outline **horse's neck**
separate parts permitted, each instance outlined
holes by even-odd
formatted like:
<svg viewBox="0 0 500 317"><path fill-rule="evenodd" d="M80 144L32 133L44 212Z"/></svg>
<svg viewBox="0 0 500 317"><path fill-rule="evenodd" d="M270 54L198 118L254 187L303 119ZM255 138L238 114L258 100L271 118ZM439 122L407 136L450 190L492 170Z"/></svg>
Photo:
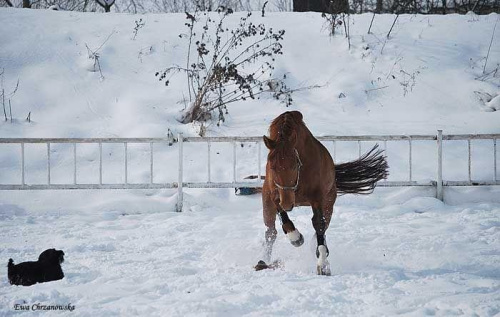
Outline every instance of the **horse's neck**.
<svg viewBox="0 0 500 317"><path fill-rule="evenodd" d="M297 129L297 140L295 146L297 150L300 154L304 155L308 154L305 152L314 144L314 140L315 140L312 134L308 129L308 128L304 126Z"/></svg>

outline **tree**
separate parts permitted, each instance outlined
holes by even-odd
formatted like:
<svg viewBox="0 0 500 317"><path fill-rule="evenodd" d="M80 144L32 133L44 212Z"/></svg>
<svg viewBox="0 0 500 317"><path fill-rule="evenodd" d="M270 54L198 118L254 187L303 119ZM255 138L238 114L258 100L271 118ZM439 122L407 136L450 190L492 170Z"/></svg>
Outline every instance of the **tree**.
<svg viewBox="0 0 500 317"><path fill-rule="evenodd" d="M376 8L375 12L378 13L382 13L383 9L383 0L376 0Z"/></svg>
<svg viewBox="0 0 500 317"><path fill-rule="evenodd" d="M96 0L96 1L100 6L104 8L105 12L110 12L111 7L115 4L115 0Z"/></svg>
<svg viewBox="0 0 500 317"><path fill-rule="evenodd" d="M293 0L293 11L296 12L306 12L310 11L317 12L325 12L326 8L325 4L323 0Z"/></svg>

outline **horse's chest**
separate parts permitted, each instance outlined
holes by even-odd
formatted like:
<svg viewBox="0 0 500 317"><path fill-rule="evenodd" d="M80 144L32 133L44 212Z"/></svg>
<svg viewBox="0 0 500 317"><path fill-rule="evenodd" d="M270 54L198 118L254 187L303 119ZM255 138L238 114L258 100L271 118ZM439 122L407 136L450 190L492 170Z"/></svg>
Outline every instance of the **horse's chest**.
<svg viewBox="0 0 500 317"><path fill-rule="evenodd" d="M295 206L310 206L312 202L319 202L323 200L324 196L328 194L329 191L330 193L330 187L324 188L320 186L319 186L317 187L312 187L307 189L299 187L298 191L296 192L295 199Z"/></svg>
<svg viewBox="0 0 500 317"><path fill-rule="evenodd" d="M306 193L302 193L298 192L296 195L295 200L295 206L299 207L302 206L310 206L310 203L313 199L312 195Z"/></svg>

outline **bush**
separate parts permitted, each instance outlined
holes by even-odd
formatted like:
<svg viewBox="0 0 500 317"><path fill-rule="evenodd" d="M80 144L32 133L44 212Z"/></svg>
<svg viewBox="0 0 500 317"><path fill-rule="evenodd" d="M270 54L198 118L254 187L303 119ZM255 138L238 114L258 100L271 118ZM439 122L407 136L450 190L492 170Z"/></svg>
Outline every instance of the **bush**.
<svg viewBox="0 0 500 317"><path fill-rule="evenodd" d="M284 83L283 78L278 79L272 77L273 66L276 56L283 54L281 42L285 33L284 29L276 31L261 24L255 24L250 21L252 14L248 13L240 19L236 29L230 29L225 26L226 18L234 12L229 8L219 7L217 20L206 12L202 13L198 10L193 14L186 13L188 33L180 36L188 41L186 66L172 66L155 74L167 87L172 77L175 73L181 72L187 74L187 88L189 92L189 104L179 121L183 123L200 122L205 122L212 118L214 113L217 114L218 123L223 122L228 111L227 106L232 103L259 98L262 93L270 93L277 99L283 98L288 106L291 102L291 92Z"/></svg>

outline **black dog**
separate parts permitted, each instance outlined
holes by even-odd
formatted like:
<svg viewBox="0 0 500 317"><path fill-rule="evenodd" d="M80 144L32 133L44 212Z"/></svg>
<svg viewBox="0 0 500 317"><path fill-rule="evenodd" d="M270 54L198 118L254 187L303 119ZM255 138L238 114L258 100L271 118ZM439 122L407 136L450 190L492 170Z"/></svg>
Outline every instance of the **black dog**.
<svg viewBox="0 0 500 317"><path fill-rule="evenodd" d="M33 284L63 279L64 275L60 264L64 262L64 252L61 250L49 249L42 252L39 257L38 261L34 262L25 262L15 265L12 259L9 260L8 265L8 278L11 285L18 285L29 286Z"/></svg>

